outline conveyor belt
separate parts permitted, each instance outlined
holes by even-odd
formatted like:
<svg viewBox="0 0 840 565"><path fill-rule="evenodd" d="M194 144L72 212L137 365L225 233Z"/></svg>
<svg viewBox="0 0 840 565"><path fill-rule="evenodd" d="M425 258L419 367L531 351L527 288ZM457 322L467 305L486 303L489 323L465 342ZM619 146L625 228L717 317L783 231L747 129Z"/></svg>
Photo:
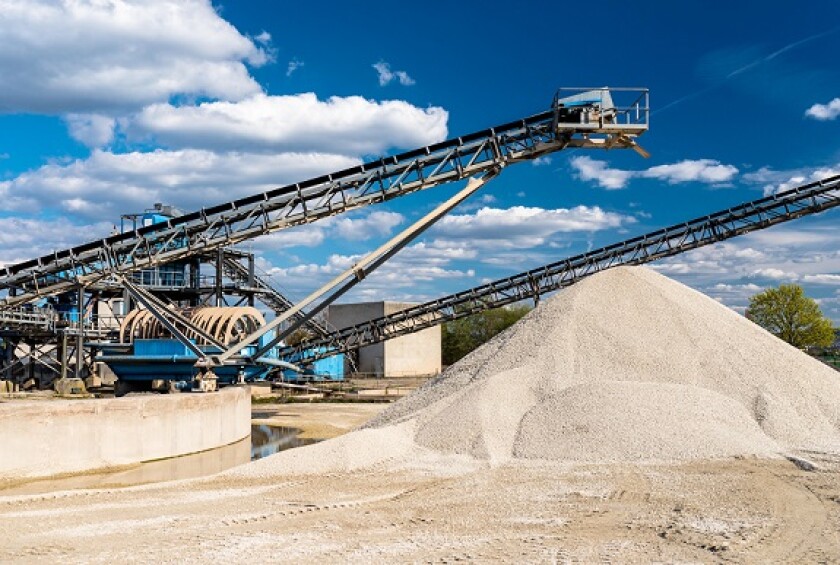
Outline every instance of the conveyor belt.
<svg viewBox="0 0 840 565"><path fill-rule="evenodd" d="M571 285L590 275L614 266L643 264L820 212L840 205L840 175L837 175L666 228L448 296L335 332L325 338L308 341L297 346L281 348L280 357L304 358L300 362L312 361L411 333L478 312L533 298Z"/></svg>
<svg viewBox="0 0 840 565"><path fill-rule="evenodd" d="M646 89L599 89L590 92L601 93L606 101L622 94L630 100L627 105L613 108L567 107L555 102L549 110L521 119L436 144L201 210L162 222L67 249L34 259L0 268L0 289L15 289L16 295L0 299L0 309L99 281L109 276L173 261L234 244L281 229L303 224L449 182L455 181L515 162L532 159L568 147L614 148L635 146L633 139L648 129L648 102Z"/></svg>

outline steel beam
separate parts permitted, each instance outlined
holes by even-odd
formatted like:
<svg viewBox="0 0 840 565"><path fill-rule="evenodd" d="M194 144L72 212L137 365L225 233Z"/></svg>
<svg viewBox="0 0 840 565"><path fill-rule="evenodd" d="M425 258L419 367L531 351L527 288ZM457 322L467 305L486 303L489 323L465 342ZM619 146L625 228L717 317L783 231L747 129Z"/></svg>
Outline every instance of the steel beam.
<svg viewBox="0 0 840 565"><path fill-rule="evenodd" d="M532 159L569 147L608 148L636 148L634 138L648 130L648 95L645 89L629 90L609 89L614 93L630 93L632 97L627 104L610 109L616 119L609 123L602 121L565 121L558 119L561 109L565 118L574 109L554 107L541 113L457 138L216 206L30 260L0 268L0 289L17 287L20 292L0 300L0 309L24 303L82 285L87 286L112 276L181 259L241 242L258 236L389 200L441 184L479 175L503 165Z"/></svg>
<svg viewBox="0 0 840 565"><path fill-rule="evenodd" d="M271 341L261 346L254 355L255 359L265 355L270 349L307 320L344 294L438 221L462 202L499 174L500 168L487 171L481 178L471 178L464 188L385 243L367 255L351 267L301 301L292 308L217 356L212 356L212 364L218 365L235 355L244 347L253 343L270 331L279 326L310 305L320 300L318 304L305 315L303 320L298 320L283 332L279 332Z"/></svg>
<svg viewBox="0 0 840 565"><path fill-rule="evenodd" d="M296 346L281 348L280 357L294 356L302 363L327 357L404 335L479 312L533 298L571 285L595 273L618 265L640 265L827 210L840 205L840 175L838 175L649 233L432 301L338 331L324 338L306 341Z"/></svg>

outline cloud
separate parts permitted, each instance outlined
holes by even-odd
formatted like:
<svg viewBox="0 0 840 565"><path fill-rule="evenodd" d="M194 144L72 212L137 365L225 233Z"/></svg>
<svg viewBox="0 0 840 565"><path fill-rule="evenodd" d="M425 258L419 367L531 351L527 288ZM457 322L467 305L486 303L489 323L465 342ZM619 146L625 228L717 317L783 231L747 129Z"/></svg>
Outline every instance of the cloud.
<svg viewBox="0 0 840 565"><path fill-rule="evenodd" d="M87 158L64 163L51 163L7 181L0 181L0 192L6 209L31 212L50 210L90 219L116 218L123 213L144 209L154 202L164 202L185 210L193 210L333 171L360 164L358 159L340 155L312 153L251 154L236 152L217 153L192 149L172 151L160 150L119 154L97 149Z"/></svg>
<svg viewBox="0 0 840 565"><path fill-rule="evenodd" d="M742 284L736 284L718 283L711 288L711 290L719 292L743 294L748 293L750 294L762 291L763 287L752 283Z"/></svg>
<svg viewBox="0 0 840 565"><path fill-rule="evenodd" d="M790 226L778 226L768 230L761 230L745 236L751 244L764 249L782 250L789 250L794 248L815 248L821 246L836 246L837 236L832 225L821 227L812 227L808 229ZM802 250L796 249L796 255L800 254ZM801 225L803 221L797 222Z"/></svg>
<svg viewBox="0 0 840 565"><path fill-rule="evenodd" d="M252 240L248 244L249 248L261 252L276 252L295 247L307 247L311 248L320 246L326 241L331 218L327 218L316 223L305 224L271 233Z"/></svg>
<svg viewBox="0 0 840 565"><path fill-rule="evenodd" d="M746 246L742 243L722 242L716 244L695 249L671 258L666 258L653 264L653 268L665 273L687 275L713 275L717 276L726 275L732 276L748 267L752 267L751 271L758 269L761 264L770 260L769 256L764 252L749 246Z"/></svg>
<svg viewBox="0 0 840 565"><path fill-rule="evenodd" d="M407 291L414 294L419 283L431 283L438 280L463 279L475 278L475 270L448 267L449 260L426 253L427 247L421 243L404 249L374 272L370 274L344 299L349 301L364 299L378 300L405 297ZM289 289L294 293L303 294L311 291L343 272L362 259L362 255L351 255L331 254L324 263L305 263L289 267L276 267L264 262L263 267L274 282L284 289Z"/></svg>
<svg viewBox="0 0 840 565"><path fill-rule="evenodd" d="M505 209L485 207L472 214L450 214L437 223L430 232L430 236L446 241L459 240L467 240L473 245L481 245L496 248L526 248L544 244L552 234L574 232L590 232L619 227L636 222L634 218L620 214L605 211L599 207L578 206L573 208L547 209L536 207L515 206Z"/></svg>
<svg viewBox="0 0 840 565"><path fill-rule="evenodd" d="M793 272L785 271L781 269L769 267L770 268L763 268L754 270L749 277L763 279L768 279L776 281L798 281L799 275Z"/></svg>
<svg viewBox="0 0 840 565"><path fill-rule="evenodd" d="M599 208L579 206L571 209L546 210L539 208L514 207L506 209L485 208L474 213L443 217L428 233L428 237L405 248L369 277L345 299L349 300L372 299L407 299L430 298L440 294L439 281L461 281L462 288L473 284L476 273L473 263L478 259L486 266L520 270L528 263L538 265L556 258L556 250L549 255L540 249L554 233L585 232L615 227L634 220L629 217L604 211ZM265 265L280 285L302 294L310 291L349 267L360 259L361 255L332 254L323 262L306 262L288 267ZM402 217L391 212L373 212L368 215L353 219L352 230L364 234L387 235L376 233L377 226L395 226ZM331 219L331 224L324 231L327 237L348 237L347 226L342 220Z"/></svg>
<svg viewBox="0 0 840 565"><path fill-rule="evenodd" d="M107 145L113 140L116 121L113 118L96 114L68 114L64 118L71 136L89 147L101 147Z"/></svg>
<svg viewBox="0 0 840 565"><path fill-rule="evenodd" d="M548 154L544 156L538 157L531 161L532 165L537 167L550 165L552 162L552 158Z"/></svg>
<svg viewBox="0 0 840 565"><path fill-rule="evenodd" d="M620 189L625 188L628 182L633 175L633 171L627 171L609 168L605 161L596 160L586 156L579 156L571 159L571 164L580 179L584 181L596 181L598 185L609 190Z"/></svg>
<svg viewBox="0 0 840 565"><path fill-rule="evenodd" d="M92 239L109 236L114 223L102 222L79 225L71 222L65 218L54 218L48 219L7 217L0 219L0 265L11 264L46 254L58 249L63 249Z"/></svg>
<svg viewBox="0 0 840 565"><path fill-rule="evenodd" d="M380 210L361 212L351 212L340 217L335 216L322 219L315 223L305 224L282 230L257 238L250 243L252 248L262 252L271 252L296 247L318 247L331 238L354 241L364 241L372 238L388 236L392 233L395 227L404 221L404 217L398 213Z"/></svg>
<svg viewBox="0 0 840 565"><path fill-rule="evenodd" d="M386 211L373 211L364 218L356 219L347 217L343 217L335 221L335 231L338 236L346 240L361 241L369 239L376 236L385 236L390 234L396 226L400 224L404 221L404 217L398 213Z"/></svg>
<svg viewBox="0 0 840 565"><path fill-rule="evenodd" d="M316 151L355 155L379 154L393 147L411 148L439 142L446 138L448 113L440 107L418 108L401 100L373 101L358 96L334 97L321 101L314 93L277 96L257 94L237 102L208 102L193 106L175 106L167 103L150 105L128 120L126 128L131 138L150 137L171 147L186 147L218 150L259 151Z"/></svg>
<svg viewBox="0 0 840 565"><path fill-rule="evenodd" d="M586 156L578 156L571 159L571 166L576 172L578 178L584 181L594 181L600 186L609 190L624 189L632 178L650 178L664 181L670 184L676 184L688 182L698 182L715 185L719 185L731 181L738 172L737 168L731 165L722 164L718 161L710 159L684 160L677 163L656 166L640 171L633 171L610 168L605 161L596 160Z"/></svg>
<svg viewBox="0 0 840 565"><path fill-rule="evenodd" d="M94 2L55 2L48 0L5 0L0 18L0 112L27 112L53 114L76 113L107 113L140 107L182 95L238 100L262 91L259 85L249 74L246 65L261 66L270 60L270 54L221 18L208 0L151 0L140 2L117 0Z"/></svg>
<svg viewBox="0 0 840 565"><path fill-rule="evenodd" d="M416 81L412 78L404 71L392 71L388 62L381 61L372 65L372 66L377 72L380 86L384 86L396 79L402 86L409 86L414 85Z"/></svg>
<svg viewBox="0 0 840 565"><path fill-rule="evenodd" d="M828 121L836 119L840 114L840 97L832 99L828 104L815 104L808 109L805 113L806 116L820 121Z"/></svg>
<svg viewBox="0 0 840 565"><path fill-rule="evenodd" d="M735 166L722 164L718 161L709 159L701 159L699 160L684 160L677 163L655 166L636 174L642 177L663 180L671 184L675 184L687 182L699 182L711 184L717 184L729 182L739 171Z"/></svg>
<svg viewBox="0 0 840 565"><path fill-rule="evenodd" d="M824 285L840 285L840 274L815 274L811 275L806 275L802 277L802 281L808 283Z"/></svg>
<svg viewBox="0 0 840 565"><path fill-rule="evenodd" d="M275 97L259 94L238 103L212 102L179 108L168 104L152 105L132 117L117 120L135 138L163 137L172 144L185 147L119 153L97 148L114 140L114 119L97 114L69 114L65 118L74 137L95 148L87 158L55 161L0 182L0 192L6 210L30 212L50 211L88 220L118 217L122 213L145 209L153 202L167 202L188 211L360 164L362 154L379 153L393 146L410 147L437 142L446 137L448 112L440 108L419 109L403 101L376 102L353 96L319 101L314 94Z"/></svg>
<svg viewBox="0 0 840 565"><path fill-rule="evenodd" d="M304 62L295 58L290 60L287 67L286 76L288 77L292 75L296 70L306 65Z"/></svg>
<svg viewBox="0 0 840 565"><path fill-rule="evenodd" d="M833 166L823 166L815 168L804 169L775 170L769 167L763 167L753 172L744 174L743 178L745 182L762 185L764 196L770 196L798 186L840 174L840 164Z"/></svg>

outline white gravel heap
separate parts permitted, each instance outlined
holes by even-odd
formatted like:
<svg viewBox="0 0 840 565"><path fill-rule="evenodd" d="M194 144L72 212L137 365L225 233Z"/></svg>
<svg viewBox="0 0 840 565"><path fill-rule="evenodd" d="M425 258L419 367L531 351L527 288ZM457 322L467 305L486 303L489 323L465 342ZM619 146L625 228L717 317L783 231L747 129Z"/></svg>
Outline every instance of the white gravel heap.
<svg viewBox="0 0 840 565"><path fill-rule="evenodd" d="M362 430L340 438L341 453L369 453L374 460L406 457L409 443L416 454L463 455L498 464L514 460L601 461L676 460L738 456L778 457L793 450L840 451L840 374L773 336L739 314L696 291L643 267L620 267L596 274L545 301L525 318L380 415ZM319 449L297 455L297 470L317 461L321 467L329 441ZM380 433L382 441L362 449L374 436Z"/></svg>

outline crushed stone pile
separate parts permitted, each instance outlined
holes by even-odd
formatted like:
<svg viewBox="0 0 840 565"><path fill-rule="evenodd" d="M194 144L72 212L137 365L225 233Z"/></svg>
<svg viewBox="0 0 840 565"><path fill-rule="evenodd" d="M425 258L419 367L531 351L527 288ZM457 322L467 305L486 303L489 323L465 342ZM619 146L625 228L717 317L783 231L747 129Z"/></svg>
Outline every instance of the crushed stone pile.
<svg viewBox="0 0 840 565"><path fill-rule="evenodd" d="M522 320L401 401L385 410L363 429L341 438L264 461L288 471L310 468L343 469L417 455L464 456L497 464L515 460L593 461L663 461L740 456L777 457L795 451L840 452L840 374L780 340L728 308L694 290L644 267L620 267L596 274L545 301Z"/></svg>

